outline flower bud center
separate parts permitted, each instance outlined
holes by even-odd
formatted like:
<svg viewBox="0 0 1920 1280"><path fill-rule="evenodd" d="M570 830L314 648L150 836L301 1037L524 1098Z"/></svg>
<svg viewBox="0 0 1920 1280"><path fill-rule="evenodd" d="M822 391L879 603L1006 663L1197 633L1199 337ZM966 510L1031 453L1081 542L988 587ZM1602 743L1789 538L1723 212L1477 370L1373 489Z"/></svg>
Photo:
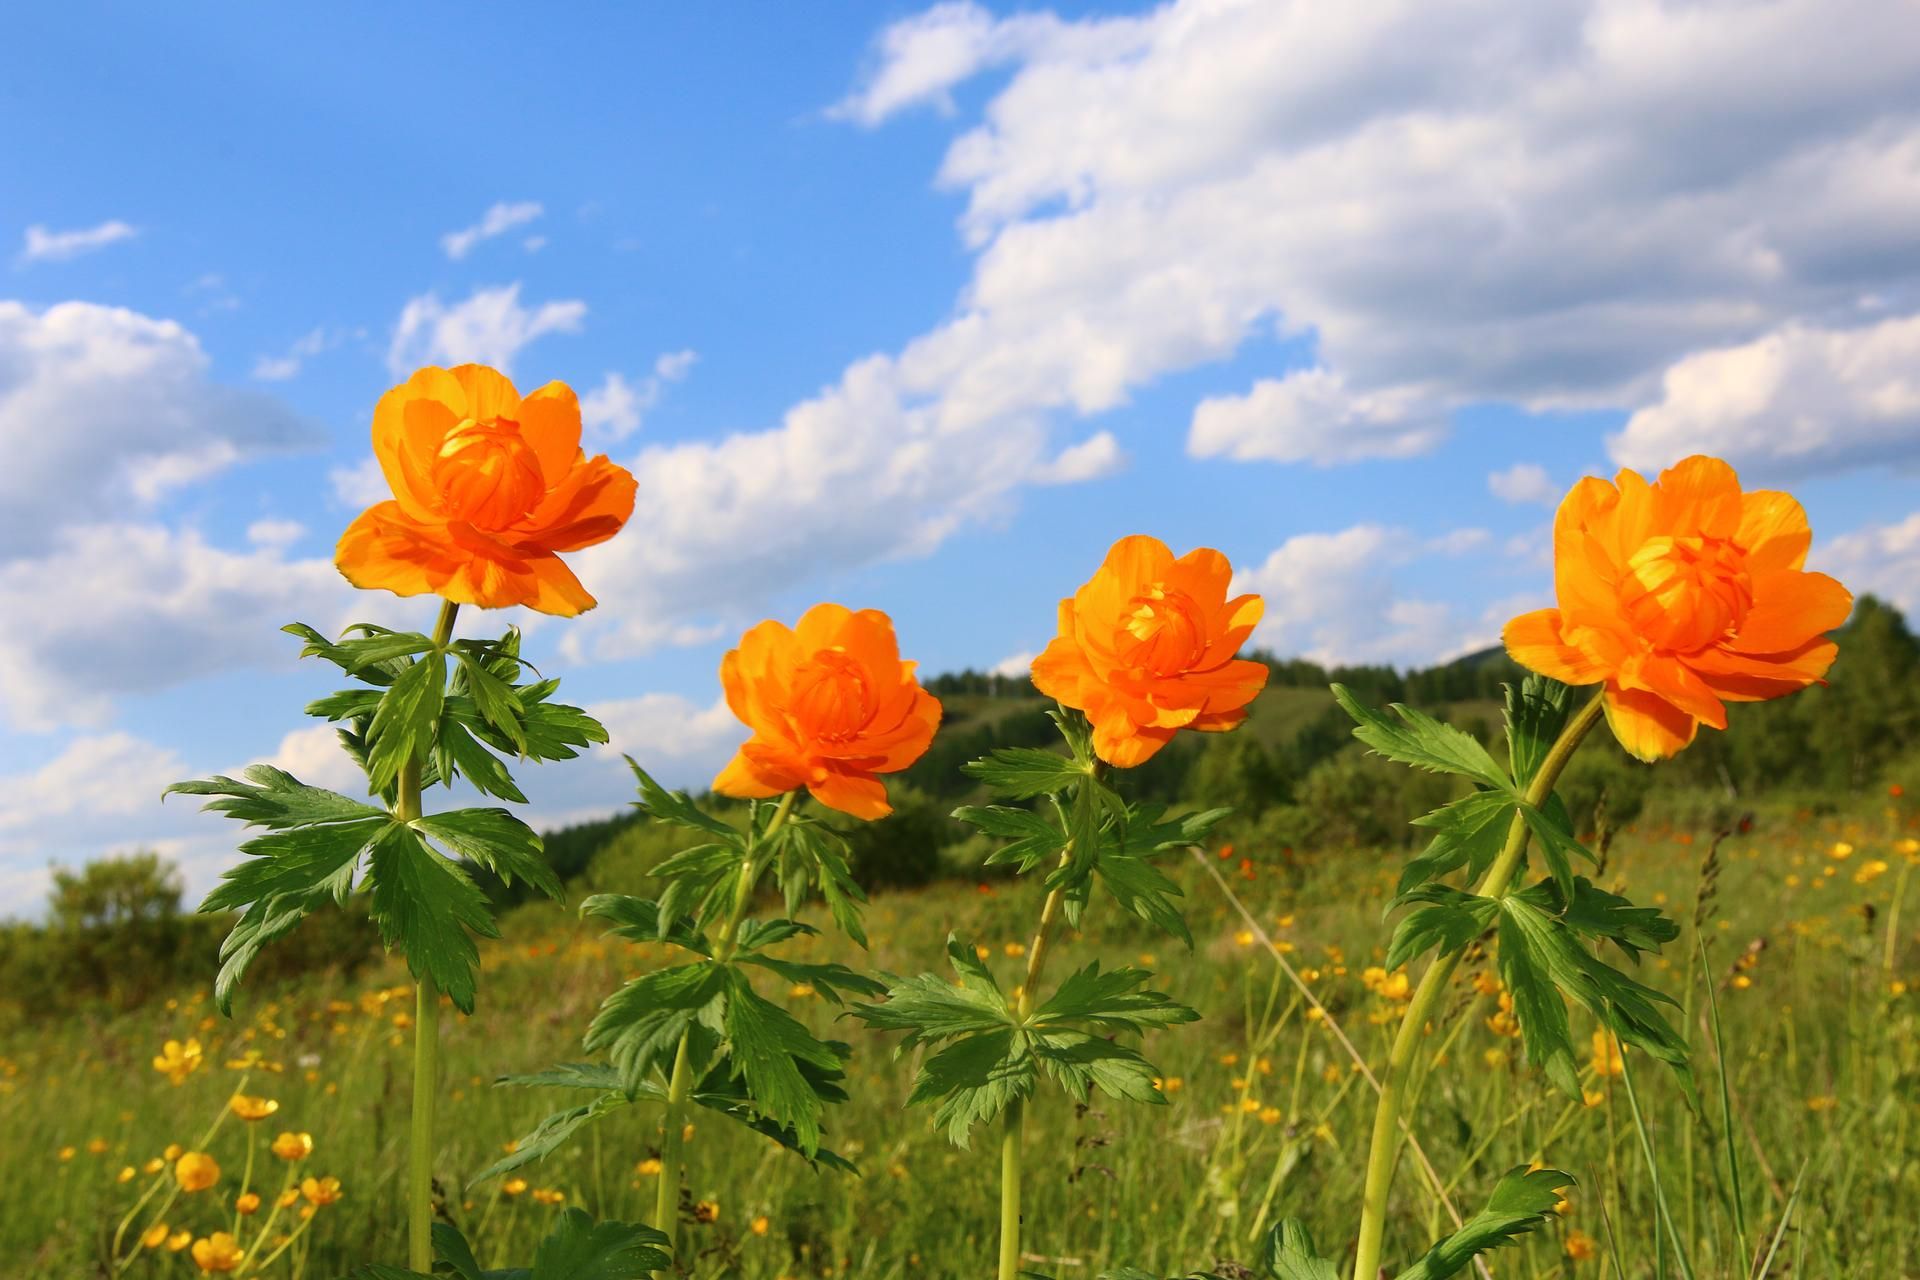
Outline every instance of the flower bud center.
<svg viewBox="0 0 1920 1280"><path fill-rule="evenodd" d="M875 709L865 670L841 648L821 650L797 667L792 678L790 710L794 718L807 737L824 742L842 742L854 738L871 721Z"/></svg>
<svg viewBox="0 0 1920 1280"><path fill-rule="evenodd" d="M1725 540L1701 536L1661 537L1650 538L1629 560L1621 599L1636 629L1659 648L1676 652L1696 652L1736 632L1753 604L1753 591L1741 550Z"/></svg>
<svg viewBox="0 0 1920 1280"><path fill-rule="evenodd" d="M1206 649L1205 619L1198 605L1185 592L1168 590L1163 583L1155 583L1133 598L1122 622L1127 639L1122 641L1124 661L1160 676L1172 676L1189 670L1198 664Z"/></svg>
<svg viewBox="0 0 1920 1280"><path fill-rule="evenodd" d="M465 419L446 435L433 464L433 479L446 514L483 529L498 530L508 527L528 513L546 491L537 455L520 432L519 423L505 419L492 418L481 420Z"/></svg>

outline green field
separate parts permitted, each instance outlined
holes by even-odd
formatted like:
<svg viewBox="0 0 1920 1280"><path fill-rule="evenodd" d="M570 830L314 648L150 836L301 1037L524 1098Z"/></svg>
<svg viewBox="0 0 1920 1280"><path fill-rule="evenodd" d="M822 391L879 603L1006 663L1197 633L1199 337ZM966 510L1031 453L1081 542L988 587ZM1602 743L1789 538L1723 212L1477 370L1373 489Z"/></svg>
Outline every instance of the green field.
<svg viewBox="0 0 1920 1280"><path fill-rule="evenodd" d="M1775 1250L1768 1275L1893 1277L1920 1274L1920 1135L1914 1122L1920 970L1902 841L1920 818L1884 799L1860 799L1836 813L1764 806L1749 831L1724 841L1700 902L1709 831L1643 823L1615 832L1602 879L1662 905L1684 928L1646 980L1684 1000L1704 1109L1690 1115L1670 1075L1634 1055L1627 1076L1586 1074L1592 1105L1569 1104L1522 1064L1519 1043L1492 1028L1496 1000L1473 985L1485 965L1466 964L1432 1033L1444 1055L1418 1106L1418 1137L1451 1203L1469 1213L1507 1167L1539 1159L1579 1178L1561 1222L1488 1260L1500 1277L1688 1274L1656 1228L1655 1187L1626 1086L1634 1083L1673 1227L1695 1277L1747 1277L1756 1251ZM1317 1021L1230 899L1193 858L1176 863L1198 944L1191 954L1098 899L1058 962L1152 958L1169 993L1201 1010L1202 1021L1151 1036L1145 1048L1165 1076L1165 1108L1097 1103L1084 1113L1046 1092L1029 1109L1026 1243L1034 1271L1087 1278L1128 1262L1170 1275L1203 1268L1234 1276L1276 1214L1303 1217L1329 1254L1349 1248L1373 1099L1327 1021L1377 1064L1399 1005L1363 980L1388 937L1379 916L1400 856L1356 850L1290 851L1246 845L1211 864L1330 1011ZM409 1088L405 971L391 964L288 988L246 988L231 1023L215 1014L204 986L129 1012L26 1022L0 1037L0 1276L105 1277L114 1229L153 1180L139 1169L171 1143L196 1146L244 1075L226 1064L258 1051L243 1088L280 1105L255 1127L229 1116L205 1145L223 1169L219 1184L167 1207L167 1226L201 1235L231 1225L252 1138L262 1221L288 1167L265 1148L280 1129L311 1131L316 1149L300 1172L340 1177L344 1196L319 1210L270 1273L328 1278L361 1261L404 1257L401 1199ZM829 1143L859 1163L860 1177L821 1171L717 1120L697 1127L691 1146L690 1195L715 1206L714 1220L689 1227L697 1276L979 1277L992 1267L997 1199L992 1136L958 1151L906 1100L915 1063L848 1018L832 1030L856 1047L851 1103L829 1116ZM447 1016L437 1167L446 1217L481 1231L483 1264L525 1259L560 1197L599 1216L644 1221L653 1202L658 1112L631 1110L529 1171L525 1189L468 1181L556 1101L490 1081L573 1057L597 1002L624 977L663 960L661 949L602 939L559 906L512 912L504 941L488 945L477 1016ZM867 956L829 930L810 955L900 974L936 968L949 930L982 946L1009 987L1040 901L1033 881L958 882L875 895ZM1403 1265L1452 1224L1416 1168L1403 1161L1388 1238L1388 1260ZM202 1042L206 1064L177 1087L149 1064L167 1038ZM189 1256L159 1245L119 1274L197 1275ZM791 1010L824 1029L837 1012L815 995L780 991ZM164 1190L130 1219L123 1254L160 1206ZM1709 986L1724 1021L1724 1073L1711 1036ZM1724 1077L1734 1119L1727 1133L1719 1092ZM270 1235L299 1221L289 1208Z"/></svg>

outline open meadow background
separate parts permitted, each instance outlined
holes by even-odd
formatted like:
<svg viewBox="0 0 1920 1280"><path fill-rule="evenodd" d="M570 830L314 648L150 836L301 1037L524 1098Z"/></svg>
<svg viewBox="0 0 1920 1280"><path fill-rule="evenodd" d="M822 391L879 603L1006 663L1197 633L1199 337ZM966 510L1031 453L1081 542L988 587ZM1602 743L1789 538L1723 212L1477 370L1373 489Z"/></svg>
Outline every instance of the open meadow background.
<svg viewBox="0 0 1920 1280"><path fill-rule="evenodd" d="M1856 594L1829 686L1752 708L1655 770L1596 740L1560 788L1610 883L1668 911L1682 935L1646 965L1676 994L1708 1109L1690 1114L1671 1080L1595 1049L1573 1106L1528 1072L1493 983L1466 982L1434 1026L1447 1065L1422 1085L1419 1137L1447 1196L1470 1208L1504 1168L1536 1158L1579 1178L1561 1218L1490 1264L1499 1276L1920 1276L1920 906L1908 901L1920 823L1920 331L1920 12L1910 0L1493 0L958 3L566 8L19 5L0 53L0 545L0 1276L111 1276L114 1237L170 1144L194 1147L237 1088L278 1104L256 1125L228 1116L205 1145L271 1204L283 1171L267 1140L305 1130L340 1193L268 1272L319 1278L401 1250L412 1000L362 910L316 916L263 956L228 1020L209 992L225 918L193 909L237 858L235 832L162 788L263 762L354 795L366 788L332 729L295 711L333 686L281 624L428 626L431 605L351 589L332 563L339 531L387 490L367 445L375 399L419 365L475 361L579 390L588 448L632 471L639 494L624 535L572 560L600 607L565 624L521 609L461 615L463 635L523 626L527 656L612 734L582 759L521 775L568 901L537 904L491 882L505 938L485 947L480 1008L445 1025L441 1209L517 1261L564 1205L638 1221L653 1202L658 1124L635 1113L506 1182L467 1183L550 1106L493 1078L568 1059L604 993L672 956L601 935L573 910L591 892L640 893L676 838L635 818L624 755L699 796L742 739L714 671L743 628L825 599L885 610L947 714L931 752L892 785L896 815L853 832L855 874L873 895L866 954L828 930L811 956L901 975L937 967L952 931L1015 983L1041 891L983 866L989 846L948 815L984 796L957 768L988 749L1054 741L1026 672L1070 590L1123 533L1222 549L1267 610L1250 644L1273 673L1245 731L1170 748L1128 778L1140 797L1234 815L1171 872L1187 895L1193 950L1096 906L1077 950L1151 965L1202 1021L1146 1039L1169 1109L1037 1109L1027 1138L1031 1265L1055 1277L1248 1266L1279 1215L1343 1242L1365 1162L1372 1092L1345 1046L1377 1064L1408 992L1380 967L1397 871L1454 785L1364 756L1326 685L1417 705L1489 742L1499 734L1505 620L1552 602L1551 508L1577 479L1709 453L1804 502L1816 535L1808 562ZM856 1179L714 1130L694 1133L699 1275L978 1276L996 1236L990 1153L957 1151L907 1099L917 1061L798 984L784 1007L854 1049L855 1102L827 1122ZM1413 1169L1401 1168L1387 1239L1405 1258L1448 1223ZM186 1276L196 1265L161 1239L133 1268ZM156 1070L164 1042L193 1038L199 1067Z"/></svg>

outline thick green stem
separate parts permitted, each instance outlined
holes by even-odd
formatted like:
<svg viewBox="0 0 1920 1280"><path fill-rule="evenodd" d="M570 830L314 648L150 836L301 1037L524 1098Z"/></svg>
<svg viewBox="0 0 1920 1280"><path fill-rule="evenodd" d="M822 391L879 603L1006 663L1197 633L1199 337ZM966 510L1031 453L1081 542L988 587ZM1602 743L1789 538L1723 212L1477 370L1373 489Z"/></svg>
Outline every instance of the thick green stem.
<svg viewBox="0 0 1920 1280"><path fill-rule="evenodd" d="M1353 1280L1377 1280L1389 1195L1399 1148L1399 1122L1408 1077L1426 1027L1463 954L1458 951L1440 956L1427 968L1411 999L1396 1034L1383 1072L1370 1144ZM1604 709L1603 695L1598 694L1572 718L1551 748L1524 795L1528 806L1543 805L1578 745L1598 721ZM1474 892L1481 897L1500 897L1507 891L1524 855L1529 832L1524 816L1516 811L1504 847Z"/></svg>
<svg viewBox="0 0 1920 1280"><path fill-rule="evenodd" d="M407 1184L407 1210L410 1269L424 1275L432 1273L432 1178L437 1087L440 993L431 977L421 977L416 984L416 999L413 1074L413 1095L410 1121ZM420 818L422 759L418 754L403 765L398 776L393 815L408 823ZM441 648L449 643L459 606L451 601L443 601L432 639Z"/></svg>
<svg viewBox="0 0 1920 1280"><path fill-rule="evenodd" d="M684 1164L686 1111L693 1085L689 1035L684 1033L679 1043L669 1079L662 1144L661 1165L653 1221L654 1228L673 1239L676 1233L680 1174ZM721 963L729 962L738 949L737 934L763 867L758 860L762 846L790 817L798 791L785 794L765 828L749 838L730 910L717 932L714 958Z"/></svg>
<svg viewBox="0 0 1920 1280"><path fill-rule="evenodd" d="M1006 1107L1001 1152L1000 1232L997 1280L1016 1280L1020 1272L1021 1234L1021 1151L1024 1113L1024 1102L1016 1099Z"/></svg>

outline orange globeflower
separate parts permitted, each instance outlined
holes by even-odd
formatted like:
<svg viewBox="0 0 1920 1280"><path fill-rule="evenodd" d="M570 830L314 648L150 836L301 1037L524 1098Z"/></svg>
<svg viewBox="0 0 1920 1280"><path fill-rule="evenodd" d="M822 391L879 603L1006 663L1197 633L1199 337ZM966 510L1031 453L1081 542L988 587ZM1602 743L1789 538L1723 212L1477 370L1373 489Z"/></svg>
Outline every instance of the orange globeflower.
<svg viewBox="0 0 1920 1280"><path fill-rule="evenodd" d="M899 659L891 618L877 610L852 611L840 605L824 603L809 609L793 630L771 619L752 627L722 660L720 675L730 709L754 732L712 783L719 793L740 798L769 797L805 786L818 802L863 819L876 819L892 812L880 775L905 769L925 752L941 719L941 703L917 683L914 663Z"/></svg>
<svg viewBox="0 0 1920 1280"><path fill-rule="evenodd" d="M1134 767L1148 760L1182 728L1214 732L1233 729L1246 719L1247 707L1268 681L1266 664L1233 657L1263 616L1263 600L1252 593L1228 599L1232 569L1225 555L1204 547L1176 559L1166 545L1151 536L1133 535L1115 543L1095 576L1059 606L1059 634L1032 664L1032 681L1043 694L1086 714L1093 727L1093 747L1099 758L1116 767Z"/></svg>
<svg viewBox="0 0 1920 1280"><path fill-rule="evenodd" d="M1833 578L1801 570L1812 538L1804 509L1785 492L1742 491L1734 469L1717 459L1694 455L1664 472L1651 485L1633 470L1622 470L1614 483L1586 477L1567 495L1556 516L1554 542L1557 607L1519 616L1506 625L1506 649L1518 663L1571 685L1604 683L1608 724L1625 750L1645 761L1666 758L1691 743L1700 724L1726 728L1725 701L1759 701L1783 696L1822 679L1838 649L1824 634L1842 624L1851 610L1852 595Z"/></svg>
<svg viewBox="0 0 1920 1280"><path fill-rule="evenodd" d="M621 529L634 508L635 482L630 474L601 455L588 460L580 447L581 415L575 392L554 381L522 399L508 378L486 366L469 364L453 369L425 367L383 396L374 410L373 447L394 499L376 504L353 521L338 543L335 563L353 585L408 596L432 593L452 602L496 608L518 605L561 616L574 616L597 603L557 555L603 542Z"/></svg>

